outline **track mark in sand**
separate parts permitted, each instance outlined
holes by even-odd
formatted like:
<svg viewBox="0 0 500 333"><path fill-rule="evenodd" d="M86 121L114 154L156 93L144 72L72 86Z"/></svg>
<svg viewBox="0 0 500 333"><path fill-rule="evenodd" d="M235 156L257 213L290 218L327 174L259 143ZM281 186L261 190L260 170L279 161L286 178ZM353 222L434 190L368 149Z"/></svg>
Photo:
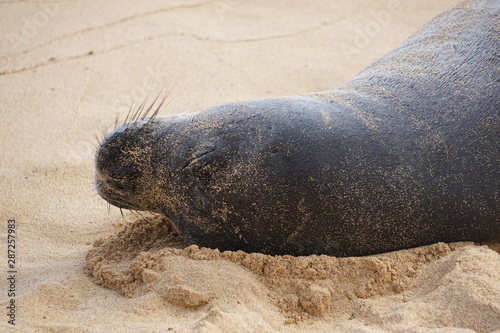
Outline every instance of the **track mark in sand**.
<svg viewBox="0 0 500 333"><path fill-rule="evenodd" d="M150 36L145 38L120 45L98 52L92 51L88 51L83 54L79 54L59 59L51 58L47 61L32 65L10 70L0 71L0 76L20 73L30 71L50 65L108 53L153 40L162 38L167 36L192 38L202 42L232 44L262 42L293 37L313 32L338 23L347 19L370 7L372 5L367 5L350 15L346 15L333 21L323 23L310 28L305 29L289 33L252 38L231 40L215 39L194 34L180 33L179 34L165 33L154 36ZM101 26L89 27L85 29L58 37L36 47L19 53L0 57L0 60L19 55L28 53L65 39L100 29L106 28L124 23L138 18L175 10L200 7L215 2L213 1L190 5L186 5L173 7L166 9L161 9L132 16L121 19Z"/></svg>
<svg viewBox="0 0 500 333"><path fill-rule="evenodd" d="M54 38L44 43L38 45L30 49L24 50L17 53L5 55L0 57L0 59L3 59L20 55L30 53L38 49L43 48L49 45L54 44L59 41L80 35L97 30L111 27L119 25L129 21L132 21L139 18L155 15L160 13L173 11L183 9L187 9L201 7L212 3L216 0L211 0L211 1L199 3L191 5L183 5L171 7L169 8L159 9L122 18L122 19L104 24L96 26L92 26L70 33Z"/></svg>

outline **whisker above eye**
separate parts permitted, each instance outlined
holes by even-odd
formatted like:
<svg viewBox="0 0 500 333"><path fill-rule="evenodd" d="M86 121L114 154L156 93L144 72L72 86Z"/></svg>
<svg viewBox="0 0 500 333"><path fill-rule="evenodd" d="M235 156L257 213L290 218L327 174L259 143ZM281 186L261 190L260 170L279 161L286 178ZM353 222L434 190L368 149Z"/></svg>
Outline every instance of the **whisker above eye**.
<svg viewBox="0 0 500 333"><path fill-rule="evenodd" d="M163 88L150 105L141 116L140 119L144 120L146 118L150 111L156 103L163 91ZM161 105L163 103L160 103L160 107ZM153 114L154 116L154 113ZM149 124L149 121L148 122Z"/></svg>
<svg viewBox="0 0 500 333"><path fill-rule="evenodd" d="M134 109L134 107L136 103L134 100L133 102L132 102L126 117L124 121L124 123L127 123L129 120L130 116L131 116Z"/></svg>
<svg viewBox="0 0 500 333"><path fill-rule="evenodd" d="M146 104L147 98L147 96L139 106L135 112L131 120L132 121L135 123L139 120L141 114Z"/></svg>
<svg viewBox="0 0 500 333"><path fill-rule="evenodd" d="M161 108L167 99L170 95L171 92L173 88L168 92L170 93L166 94L165 94L160 103L155 110L150 118L147 123L148 124L157 117L158 114ZM158 96L159 98L159 95Z"/></svg>

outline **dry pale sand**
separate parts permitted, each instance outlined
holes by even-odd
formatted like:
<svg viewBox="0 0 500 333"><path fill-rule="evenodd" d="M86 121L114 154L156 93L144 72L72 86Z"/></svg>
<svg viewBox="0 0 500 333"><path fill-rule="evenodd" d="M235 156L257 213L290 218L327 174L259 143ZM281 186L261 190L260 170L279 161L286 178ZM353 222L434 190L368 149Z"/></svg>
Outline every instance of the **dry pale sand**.
<svg viewBox="0 0 500 333"><path fill-rule="evenodd" d="M1 330L14 329L23 332L273 332L500 332L500 254L487 247L468 243L441 244L363 258L301 257L277 257L180 246L182 241L163 218L149 215L147 221L127 213L123 219L116 208L109 210L93 189L93 149L102 127L112 128L116 112L123 117L133 100L143 101L149 89L153 93L173 87L170 104L161 114L192 112L219 103L261 97L298 94L324 90L341 84L410 35L432 17L453 4L455 0L423 1L250 1L232 0L210 1L91 1L2 1L0 28L0 132L1 282L0 286ZM15 327L7 323L10 302L7 260L7 220L16 220ZM386 12L396 2L398 9Z"/></svg>

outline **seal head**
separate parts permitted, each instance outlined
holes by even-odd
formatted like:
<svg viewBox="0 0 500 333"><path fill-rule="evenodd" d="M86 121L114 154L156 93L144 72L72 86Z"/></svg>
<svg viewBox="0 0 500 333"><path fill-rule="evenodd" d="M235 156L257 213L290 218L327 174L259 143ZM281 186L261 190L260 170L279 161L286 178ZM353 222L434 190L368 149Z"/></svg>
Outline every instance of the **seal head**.
<svg viewBox="0 0 500 333"><path fill-rule="evenodd" d="M154 186L151 175L153 170L148 167L151 163L151 142L155 126L143 120L139 120L122 124L106 135L97 148L95 163L96 168L95 177L95 187L99 195L111 204L120 208L135 210L149 210L151 205L145 192L148 187Z"/></svg>

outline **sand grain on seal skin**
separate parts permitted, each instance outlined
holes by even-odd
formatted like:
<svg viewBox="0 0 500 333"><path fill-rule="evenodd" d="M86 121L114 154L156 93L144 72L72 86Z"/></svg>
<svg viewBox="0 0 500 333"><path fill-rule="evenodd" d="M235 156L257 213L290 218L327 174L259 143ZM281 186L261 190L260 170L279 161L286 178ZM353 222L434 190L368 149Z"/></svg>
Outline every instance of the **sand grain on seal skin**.
<svg viewBox="0 0 500 333"><path fill-rule="evenodd" d="M148 294L157 294L165 302L188 309L221 307L226 301L235 304L255 304L255 297L267 297L269 303L278 308L288 323L297 323L306 320L324 319L349 320L356 319L375 324L389 320L393 324L410 309L403 305L410 300L422 300L411 303L429 306L430 311L447 308L454 313L453 317L436 319L429 315L423 316L420 324L441 327L447 319L450 323L461 322L460 327L469 328L482 332L500 323L500 290L496 284L500 282L500 277L495 275L500 267L499 254L486 247L478 248L469 243L436 244L418 248L359 258L337 258L323 255L303 257L275 256L239 251L221 251L184 245L169 221L160 216L150 216L150 224L141 219L132 219L120 233L97 242L87 256L87 270L96 283L106 286L130 297L142 297ZM467 301L449 303L444 296L457 298L464 295L471 283L479 283L483 289L481 295ZM479 318L491 318L490 322L482 326L466 311L471 306L485 306L484 314ZM393 298L394 304L382 309L372 307L380 296ZM239 296L232 300L226 299L224 290L229 288L242 289L238 292ZM232 272L246 269L252 273L250 280L243 280ZM494 264L484 267L481 263L484 255ZM129 239L134 239L133 245L121 246ZM259 292L259 286L264 287L265 292ZM123 254L117 257L117 250Z"/></svg>

